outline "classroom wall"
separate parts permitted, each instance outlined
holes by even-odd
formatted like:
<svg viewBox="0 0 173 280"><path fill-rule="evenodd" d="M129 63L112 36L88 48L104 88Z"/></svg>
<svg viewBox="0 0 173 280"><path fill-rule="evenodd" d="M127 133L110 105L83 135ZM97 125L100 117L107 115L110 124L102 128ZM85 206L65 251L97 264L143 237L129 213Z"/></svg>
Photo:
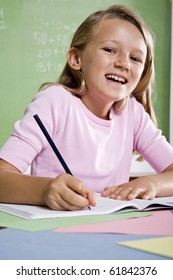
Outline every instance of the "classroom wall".
<svg viewBox="0 0 173 280"><path fill-rule="evenodd" d="M169 113L170 91L170 60L171 4L171 0L128 0L124 1L108 0L14 0L8 1L4 0L0 0L0 147L8 137L16 120L22 117L25 107L38 90L39 86L46 81L55 81L59 75L65 62L65 58L70 42L73 33L79 24L93 11L117 3L126 4L136 9L150 26L155 34L156 40L156 52L155 56L156 74L157 86L156 84L157 97L154 97L154 105L158 119L159 125L168 140L169 136Z"/></svg>

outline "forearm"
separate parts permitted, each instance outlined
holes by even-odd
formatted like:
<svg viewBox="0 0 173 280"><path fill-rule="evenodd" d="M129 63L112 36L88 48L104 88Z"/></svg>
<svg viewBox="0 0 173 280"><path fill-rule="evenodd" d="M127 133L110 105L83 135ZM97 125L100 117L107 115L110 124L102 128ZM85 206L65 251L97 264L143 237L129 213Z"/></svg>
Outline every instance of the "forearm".
<svg viewBox="0 0 173 280"><path fill-rule="evenodd" d="M166 196L173 196L173 171L168 171L160 174L154 175L152 176L151 181L155 186L156 190L156 195L157 197Z"/></svg>
<svg viewBox="0 0 173 280"><path fill-rule="evenodd" d="M7 203L29 204L36 205L45 205L45 195L47 188L47 187L51 180L51 178L41 177L37 177L23 174L11 171L5 170L0 170L0 202Z"/></svg>

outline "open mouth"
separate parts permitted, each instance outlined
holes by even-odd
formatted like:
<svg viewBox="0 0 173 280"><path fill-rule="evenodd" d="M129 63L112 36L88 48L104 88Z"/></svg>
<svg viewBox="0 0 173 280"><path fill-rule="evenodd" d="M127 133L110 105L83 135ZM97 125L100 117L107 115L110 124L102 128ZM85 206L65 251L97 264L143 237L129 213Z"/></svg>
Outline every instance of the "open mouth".
<svg viewBox="0 0 173 280"><path fill-rule="evenodd" d="M123 85L127 83L127 79L122 77L120 77L116 75L112 74L108 74L107 76L106 74L106 78L109 80L114 81L112 82L117 82Z"/></svg>

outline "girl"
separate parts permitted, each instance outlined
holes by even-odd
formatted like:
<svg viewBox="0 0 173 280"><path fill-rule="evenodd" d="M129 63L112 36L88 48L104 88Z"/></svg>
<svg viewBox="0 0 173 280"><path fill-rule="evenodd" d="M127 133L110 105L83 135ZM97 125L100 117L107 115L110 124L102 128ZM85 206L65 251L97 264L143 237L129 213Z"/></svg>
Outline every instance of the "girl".
<svg viewBox="0 0 173 280"><path fill-rule="evenodd" d="M76 210L87 206L96 204L94 192L100 192L102 196L117 199L132 199L136 198L151 199L157 196L173 196L173 149L161 134L160 130L156 129L156 122L151 101L151 84L153 76L153 40L149 30L141 19L132 11L124 6L114 5L107 9L93 13L81 24L74 35L70 48L67 54L67 62L57 83L47 83L42 86L42 91L37 94L27 108L23 119L16 122L13 133L0 151L0 201L7 203L18 203L40 205L46 205L52 209L61 210ZM159 174L137 178L129 183L129 176L133 150L137 150ZM33 117L35 113L39 115L44 124L71 170L74 176L65 173L38 126ZM25 170L31 164L31 175L23 174Z"/></svg>

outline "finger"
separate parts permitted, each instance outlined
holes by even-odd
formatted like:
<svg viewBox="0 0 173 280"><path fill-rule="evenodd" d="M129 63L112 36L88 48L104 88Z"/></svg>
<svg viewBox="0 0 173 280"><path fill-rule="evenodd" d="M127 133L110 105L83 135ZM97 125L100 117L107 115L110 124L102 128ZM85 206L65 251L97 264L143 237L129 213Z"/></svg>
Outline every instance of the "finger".
<svg viewBox="0 0 173 280"><path fill-rule="evenodd" d="M75 206L70 204L63 200L62 201L58 200L60 201L51 201L50 205L49 203L49 208L53 209L51 210L62 211L73 211L80 210L83 208Z"/></svg>
<svg viewBox="0 0 173 280"><path fill-rule="evenodd" d="M114 187L110 187L111 191L108 192L110 193L109 196L110 198L115 199L122 200L120 199L125 199L126 196L129 191L129 189L130 191L132 187L131 187L126 184L121 184L121 185Z"/></svg>
<svg viewBox="0 0 173 280"><path fill-rule="evenodd" d="M88 199L90 207L91 206L96 206L96 194L93 190L89 189L88 189L86 193L86 198Z"/></svg>
<svg viewBox="0 0 173 280"><path fill-rule="evenodd" d="M66 179L66 183L70 189L77 193L78 194L82 196L85 196L86 194L87 189L83 182L77 178L70 175L68 175Z"/></svg>
<svg viewBox="0 0 173 280"><path fill-rule="evenodd" d="M62 210L68 210L73 211L80 210L84 208L83 206L78 206L70 203L70 201L63 200L65 199L60 196L59 197L58 202L56 202L54 203L58 205L56 206Z"/></svg>
<svg viewBox="0 0 173 280"><path fill-rule="evenodd" d="M85 205L84 207L91 205L91 206L95 206L96 204L96 195L94 191L86 187L82 181L75 177L69 176L68 178L68 182L67 182L70 189L77 193L79 195L83 197L88 200L88 204L86 206L86 199L85 201ZM84 200L80 200L83 201L84 204Z"/></svg>
<svg viewBox="0 0 173 280"><path fill-rule="evenodd" d="M54 194L59 193L60 196L67 202L78 207L85 207L89 205L89 202L87 198L85 197L86 195L87 188L85 187L83 182L77 178L65 173L60 175L55 179L54 180L52 184L52 189L54 189Z"/></svg>
<svg viewBox="0 0 173 280"><path fill-rule="evenodd" d="M106 187L102 193L101 192L101 196L105 197L109 197L114 191L116 188L117 187Z"/></svg>
<svg viewBox="0 0 173 280"><path fill-rule="evenodd" d="M49 198L47 203L48 207L54 210L80 210L84 207L74 205L69 202L69 201L64 200L64 199L58 192L50 195L49 194Z"/></svg>
<svg viewBox="0 0 173 280"><path fill-rule="evenodd" d="M54 179L49 187L47 192L45 195L45 200L47 205L52 208L58 208L58 203L61 209L62 208L66 207L68 209L72 209L77 207L81 209L82 208L89 206L89 202L88 199L78 194L71 189L69 187L66 183L65 181L65 177L64 176L60 176L55 179ZM56 203L56 207L55 205Z"/></svg>
<svg viewBox="0 0 173 280"><path fill-rule="evenodd" d="M64 182L60 185L58 186L57 193L61 196L62 200L67 201L65 202L77 207L83 208L89 206L89 202L87 198L83 195L80 194L76 192L72 186L72 184L68 184L68 187ZM86 193L83 190L82 194Z"/></svg>
<svg viewBox="0 0 173 280"><path fill-rule="evenodd" d="M86 191L87 189L83 182L79 179L68 174L62 174L57 177L62 180L63 180L62 182L66 184L68 187L68 188L72 190L78 194L84 197L86 195Z"/></svg>
<svg viewBox="0 0 173 280"><path fill-rule="evenodd" d="M156 195L153 191L150 191L148 190L146 191L142 194L141 199L145 199L146 200L150 199L154 199Z"/></svg>
<svg viewBox="0 0 173 280"><path fill-rule="evenodd" d="M128 196L127 197L128 200L131 200L137 198L144 199L148 200L146 199L150 199L150 197L154 197L154 193L153 195L152 192L148 190L144 190L144 189L140 187L135 187L137 188L134 188L130 191Z"/></svg>
<svg viewBox="0 0 173 280"><path fill-rule="evenodd" d="M131 190L131 188L127 187L129 188L125 187L119 187L118 189L114 191L114 193L109 197L111 198L119 200L123 200L127 199L128 196Z"/></svg>

